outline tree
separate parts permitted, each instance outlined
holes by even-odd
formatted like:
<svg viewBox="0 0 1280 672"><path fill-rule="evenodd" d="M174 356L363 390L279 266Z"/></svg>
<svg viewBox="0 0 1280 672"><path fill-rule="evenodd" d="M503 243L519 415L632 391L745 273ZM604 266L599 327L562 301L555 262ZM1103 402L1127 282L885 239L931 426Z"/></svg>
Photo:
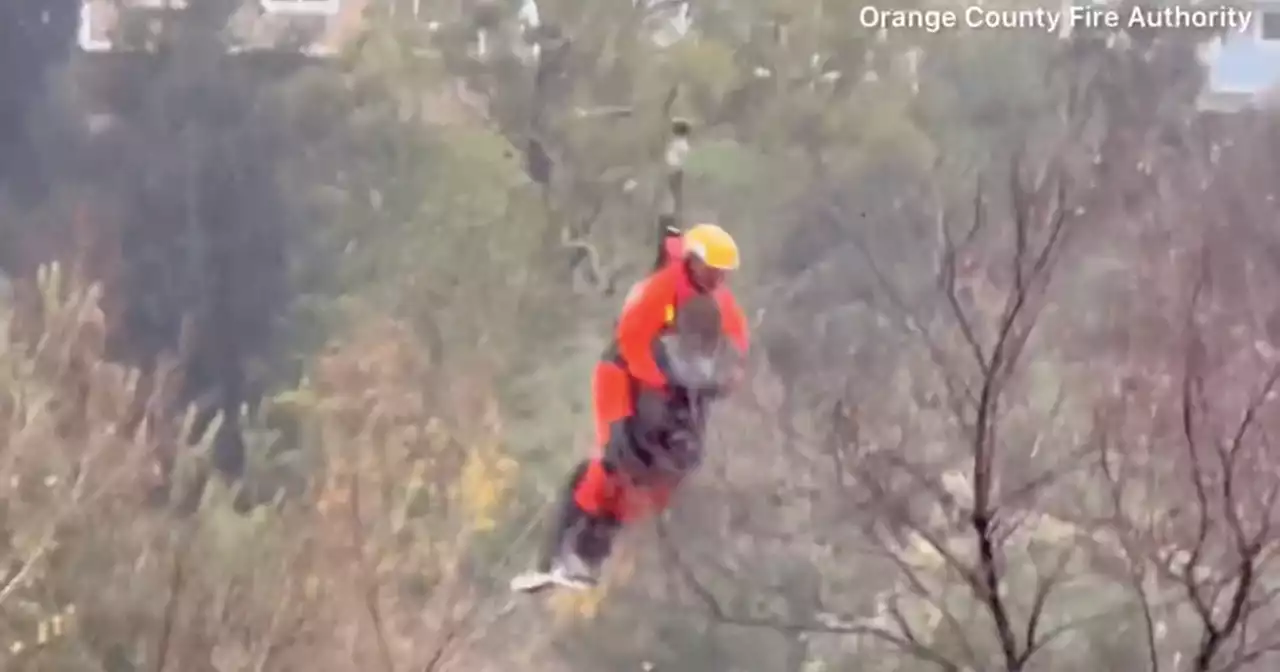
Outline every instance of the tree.
<svg viewBox="0 0 1280 672"><path fill-rule="evenodd" d="M11 194L26 199L39 196L51 177L44 174L44 166L39 151L30 144L30 114L39 108L47 77L53 67L64 62L73 47L78 21L79 3L72 0L24 0L6 4L0 16L0 89L6 93L0 99L0 143L7 148L0 162L0 180Z"/></svg>

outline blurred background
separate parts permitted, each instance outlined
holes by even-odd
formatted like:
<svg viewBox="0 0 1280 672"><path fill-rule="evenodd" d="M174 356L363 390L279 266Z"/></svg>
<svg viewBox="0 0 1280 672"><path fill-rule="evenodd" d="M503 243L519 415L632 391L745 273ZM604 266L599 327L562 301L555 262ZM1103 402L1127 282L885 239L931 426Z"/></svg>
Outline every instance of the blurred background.
<svg viewBox="0 0 1280 672"><path fill-rule="evenodd" d="M587 672L1244 671L1276 669L1277 628L1275 397L1280 284L1280 125L1271 106L1280 77L1280 3L1253 0L1246 30L868 30L857 2L805 0L9 0L0 5L0 510L0 667L8 672L542 671ZM512 600L506 581L531 561L555 486L590 446L589 377L628 287L650 269L662 223L719 222L736 236L745 260L731 282L753 323L750 383L714 415L707 460L666 519L630 532L602 587L587 593ZM1034 0L998 0L996 9L1040 8ZM906 0L884 9L938 8Z"/></svg>

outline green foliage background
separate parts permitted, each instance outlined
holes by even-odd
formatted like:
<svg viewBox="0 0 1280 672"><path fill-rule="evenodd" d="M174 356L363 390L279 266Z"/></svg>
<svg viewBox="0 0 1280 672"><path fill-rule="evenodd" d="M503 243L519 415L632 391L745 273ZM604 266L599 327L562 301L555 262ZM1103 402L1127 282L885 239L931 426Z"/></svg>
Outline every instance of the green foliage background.
<svg viewBox="0 0 1280 672"><path fill-rule="evenodd" d="M1273 463L1265 437L1275 413L1255 412L1235 451L1221 451L1275 361L1274 167L1276 128L1265 113L1215 119L1195 111L1197 34L872 33L859 25L857 2L786 0L693 3L684 35L671 34L681 2L542 0L538 27L521 23L516 2L471 2L369 3L335 58L227 54L218 41L238 6L160 16L161 52L124 57L75 53L50 60L0 126L24 129L32 182L0 171L0 265L9 277L0 369L0 660L4 670L610 670L707 671L1268 670L1273 663ZM739 238L745 265L732 281L753 322L750 384L715 417L709 461L667 520L629 535L603 588L585 595L512 602L505 581L530 559L559 478L590 448L589 378L625 290L648 269L671 174L663 155L673 118L692 122L682 219L720 221ZM1053 263L1034 273L1029 256L1044 246ZM18 82L12 62L0 49L0 75ZM1067 235L1048 237L1059 214Z"/></svg>

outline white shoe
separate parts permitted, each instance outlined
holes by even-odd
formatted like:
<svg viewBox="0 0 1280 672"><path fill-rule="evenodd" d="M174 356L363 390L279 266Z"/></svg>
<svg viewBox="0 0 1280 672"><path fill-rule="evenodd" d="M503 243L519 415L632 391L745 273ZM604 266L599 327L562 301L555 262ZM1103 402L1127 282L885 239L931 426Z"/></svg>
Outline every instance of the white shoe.
<svg viewBox="0 0 1280 672"><path fill-rule="evenodd" d="M555 577L548 573L534 571L515 576L510 583L510 587L513 591L522 592L536 592L550 586L558 583Z"/></svg>

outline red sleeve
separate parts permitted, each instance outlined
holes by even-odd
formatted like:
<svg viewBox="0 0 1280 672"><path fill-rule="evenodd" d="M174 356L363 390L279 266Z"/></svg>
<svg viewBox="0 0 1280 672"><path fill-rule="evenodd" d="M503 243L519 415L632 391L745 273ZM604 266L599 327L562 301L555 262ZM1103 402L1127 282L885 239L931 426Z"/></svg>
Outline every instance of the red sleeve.
<svg viewBox="0 0 1280 672"><path fill-rule="evenodd" d="M666 384L666 378L658 366L653 355L653 343L666 325L668 307L674 305L675 293L672 271L679 267L668 267L645 282L638 295L625 305L617 326L616 337L619 353L630 375L649 388L663 388Z"/></svg>
<svg viewBox="0 0 1280 672"><path fill-rule="evenodd" d="M720 289L716 294L722 318L722 328L725 335L741 354L746 355L749 345L748 324L744 313L731 292L726 289Z"/></svg>
<svg viewBox="0 0 1280 672"><path fill-rule="evenodd" d="M667 263L681 259L683 252L682 239L678 236L670 236L664 242L664 249Z"/></svg>

